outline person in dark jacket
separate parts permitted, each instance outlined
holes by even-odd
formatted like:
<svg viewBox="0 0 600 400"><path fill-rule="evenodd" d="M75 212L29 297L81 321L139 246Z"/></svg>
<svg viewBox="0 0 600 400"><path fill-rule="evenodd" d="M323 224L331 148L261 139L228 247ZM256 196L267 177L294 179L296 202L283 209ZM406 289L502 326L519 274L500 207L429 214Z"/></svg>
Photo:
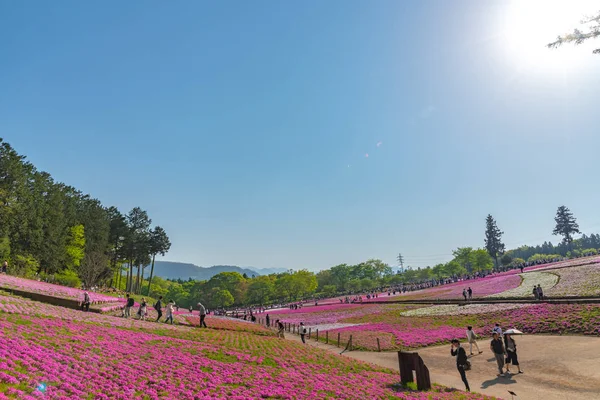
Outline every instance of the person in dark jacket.
<svg viewBox="0 0 600 400"><path fill-rule="evenodd" d="M270 318L269 314L266 314L265 321L266 319L266 326L269 327L270 327Z"/></svg>
<svg viewBox="0 0 600 400"><path fill-rule="evenodd" d="M498 376L503 376L503 369L505 362L504 358L506 353L503 342L498 333L494 333L493 338L490 344L490 349L494 354L497 364L499 373Z"/></svg>
<svg viewBox="0 0 600 400"><path fill-rule="evenodd" d="M515 341L510 334L505 334L504 339L505 348L507 357L506 358L506 374L510 373L509 366L512 362L512 365L517 366L519 374L523 373L520 367L517 356L517 346Z"/></svg>
<svg viewBox="0 0 600 400"><path fill-rule="evenodd" d="M162 297L161 295L155 304L154 307L158 315L158 316L156 320L158 323L159 321L162 316Z"/></svg>
<svg viewBox="0 0 600 400"><path fill-rule="evenodd" d="M451 343L451 355L456 356L456 360L457 368L460 374L461 378L465 385L466 391L470 391L470 387L466 376L466 372L465 368L467 368L468 360L466 352L462 347L458 339L454 339Z"/></svg>

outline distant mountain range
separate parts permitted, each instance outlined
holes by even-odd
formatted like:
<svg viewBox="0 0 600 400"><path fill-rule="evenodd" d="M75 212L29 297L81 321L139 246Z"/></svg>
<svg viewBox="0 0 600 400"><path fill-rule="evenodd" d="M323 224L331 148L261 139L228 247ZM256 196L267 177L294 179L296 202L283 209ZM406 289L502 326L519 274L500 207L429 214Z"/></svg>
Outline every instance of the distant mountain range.
<svg viewBox="0 0 600 400"><path fill-rule="evenodd" d="M248 276L252 276L267 275L273 273L278 273L286 271L286 269L280 268L268 268L262 269L250 267L240 267L236 266L220 265L208 267L202 267L189 263L184 263L165 261L155 261L154 275L167 279L181 279L186 280L190 278L197 280L208 280L212 277L222 272L237 272L243 275L244 273ZM149 277L150 272L150 268L146 268L146 273Z"/></svg>

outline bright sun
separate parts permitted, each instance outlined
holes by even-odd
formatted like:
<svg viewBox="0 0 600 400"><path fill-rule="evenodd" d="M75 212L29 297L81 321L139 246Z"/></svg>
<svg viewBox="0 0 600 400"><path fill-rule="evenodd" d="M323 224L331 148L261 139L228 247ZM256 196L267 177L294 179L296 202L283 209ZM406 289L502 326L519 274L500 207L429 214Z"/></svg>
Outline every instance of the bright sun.
<svg viewBox="0 0 600 400"><path fill-rule="evenodd" d="M555 50L548 49L545 45L554 40L560 34L572 32L573 28L582 27L579 23L584 17L600 10L600 0L512 0L505 13L502 17L502 39L507 55L513 62L516 68L522 71L558 70L571 69L581 62L583 58L589 56L591 52L581 47L576 49L572 46L567 45Z"/></svg>

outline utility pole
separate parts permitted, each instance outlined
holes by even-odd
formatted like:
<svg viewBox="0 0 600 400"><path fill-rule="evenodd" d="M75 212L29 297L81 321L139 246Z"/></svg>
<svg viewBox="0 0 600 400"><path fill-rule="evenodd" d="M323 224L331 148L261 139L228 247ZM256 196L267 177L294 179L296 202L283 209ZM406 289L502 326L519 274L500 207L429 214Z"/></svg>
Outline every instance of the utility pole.
<svg viewBox="0 0 600 400"><path fill-rule="evenodd" d="M404 272L404 262L403 257L401 253L399 253L397 258L398 264L399 262L401 272Z"/></svg>

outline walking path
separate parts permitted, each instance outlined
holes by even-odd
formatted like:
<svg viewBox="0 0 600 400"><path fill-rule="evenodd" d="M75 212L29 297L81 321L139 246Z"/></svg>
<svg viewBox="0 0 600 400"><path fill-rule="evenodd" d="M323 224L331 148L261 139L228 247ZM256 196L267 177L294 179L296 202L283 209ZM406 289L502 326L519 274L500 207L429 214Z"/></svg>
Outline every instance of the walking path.
<svg viewBox="0 0 600 400"><path fill-rule="evenodd" d="M519 358L524 374L514 374L509 377L497 377L497 368L495 360L489 348L489 340L482 340L479 344L484 354L471 357L472 370L467 372L468 380L473 391L506 399L511 399L508 390L515 392L518 400L579 400L600 399L600 338L580 336L562 336L526 335L515 338L517 342ZM418 350L430 372L431 380L442 385L465 389L457 370L455 358L450 356L450 345L442 345ZM353 351L342 354L344 356L389 368L399 371L397 352L375 352ZM343 349L317 342L313 338L306 343L339 354ZM286 333L286 339L300 341L299 336ZM511 372L516 373L517 369L512 365Z"/></svg>

